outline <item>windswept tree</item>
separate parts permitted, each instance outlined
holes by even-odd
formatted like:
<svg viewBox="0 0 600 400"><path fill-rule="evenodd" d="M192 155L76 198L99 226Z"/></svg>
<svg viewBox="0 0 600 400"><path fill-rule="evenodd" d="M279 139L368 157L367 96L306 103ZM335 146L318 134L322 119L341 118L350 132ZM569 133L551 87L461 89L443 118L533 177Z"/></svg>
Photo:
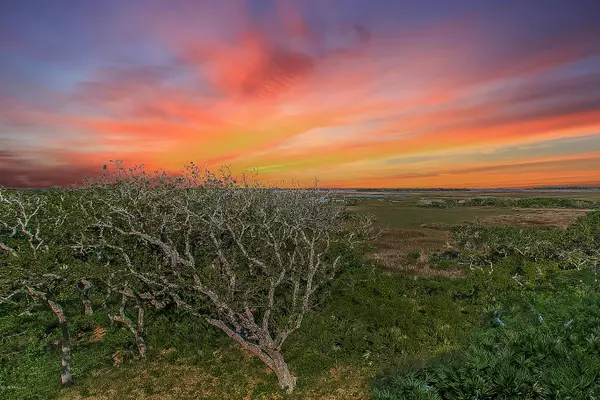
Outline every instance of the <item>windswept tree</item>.
<svg viewBox="0 0 600 400"><path fill-rule="evenodd" d="M42 192L28 192L0 189L0 254L0 303L12 302L22 304L28 313L40 305L46 305L56 316L60 330L62 355L60 375L62 385L67 386L73 383L71 368L71 344L64 302L69 298L76 286L80 270L84 265L71 257L67 237L68 227L71 215L69 209L69 193L55 189Z"/></svg>
<svg viewBox="0 0 600 400"><path fill-rule="evenodd" d="M160 171L149 173L141 167L126 169L118 162L115 169L107 169L99 178L86 180L82 204L90 229L82 247L107 249L118 256L130 279L138 281L132 286L147 288L136 296L159 308L169 302L203 319L226 334L243 348L255 355L274 371L282 388L293 391L297 379L290 371L282 353L283 344L300 327L304 317L310 310L316 292L335 276L340 266L340 247L354 246L371 234L371 225L368 219L348 218L343 202L335 200L333 194L317 189L280 189L264 186L243 177L236 179L225 169L216 174L189 163L177 177Z"/></svg>

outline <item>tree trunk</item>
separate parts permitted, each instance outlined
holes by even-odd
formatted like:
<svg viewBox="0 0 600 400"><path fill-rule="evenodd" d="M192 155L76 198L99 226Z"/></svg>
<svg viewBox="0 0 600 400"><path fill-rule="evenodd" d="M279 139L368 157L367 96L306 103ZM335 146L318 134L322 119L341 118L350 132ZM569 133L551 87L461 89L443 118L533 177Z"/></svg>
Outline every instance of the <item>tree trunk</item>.
<svg viewBox="0 0 600 400"><path fill-rule="evenodd" d="M137 333L135 336L135 338L139 353L141 358L145 358L146 351L147 347L143 338L142 333L143 335L144 326L143 324L144 312L142 307L139 307L138 310L137 327L138 325Z"/></svg>
<svg viewBox="0 0 600 400"><path fill-rule="evenodd" d="M70 338L68 328L67 321L61 306L51 300L47 300L48 304L59 320L59 325L61 332L61 347L62 351L61 370L61 386L70 386L74 383L71 371L71 351Z"/></svg>
<svg viewBox="0 0 600 400"><path fill-rule="evenodd" d="M261 337L260 344L254 344L247 340L238 333L229 328L225 323L219 320L209 318L206 322L220 329L236 342L244 349L255 355L271 369L274 371L278 379L279 386L283 389L285 389L287 393L291 393L295 389L297 378L292 375L280 351L272 346L273 342L268 332L262 332L258 333Z"/></svg>
<svg viewBox="0 0 600 400"><path fill-rule="evenodd" d="M113 316L108 315L112 321L120 323L126 326L133 335L138 349L139 354L141 358L145 358L147 347L141 333L143 325L142 325L143 312L138 309L138 328L137 330L132 321L123 313L121 315Z"/></svg>
<svg viewBox="0 0 600 400"><path fill-rule="evenodd" d="M61 359L61 386L70 386L74 383L73 378L71 372L71 352L70 339L66 320L60 323L61 335L62 361Z"/></svg>
<svg viewBox="0 0 600 400"><path fill-rule="evenodd" d="M296 385L297 378L291 374L287 364L284 359L280 351L272 349L274 350L268 350L266 351L272 361L271 367L275 373L278 379L279 386L284 389L289 393L293 391Z"/></svg>
<svg viewBox="0 0 600 400"><path fill-rule="evenodd" d="M81 285L81 294L80 292L82 302L84 306L84 309L85 315L92 315L93 311L90 298L89 297L89 293L92 287L90 283L86 280L84 279L80 281Z"/></svg>
<svg viewBox="0 0 600 400"><path fill-rule="evenodd" d="M91 303L89 299L83 299L83 300L85 315L92 315L93 313L92 306L91 308Z"/></svg>
<svg viewBox="0 0 600 400"><path fill-rule="evenodd" d="M135 335L136 345L137 345L139 354L141 358L145 358L147 347L143 338L139 335Z"/></svg>
<svg viewBox="0 0 600 400"><path fill-rule="evenodd" d="M46 293L39 291L37 291L31 287L27 287L29 294L35 297L43 299L48 304L50 308L55 314L59 322L59 327L61 331L61 348L62 352L61 367L61 386L70 386L74 383L71 371L71 351L70 338L67 321L62 307L57 303L50 299Z"/></svg>

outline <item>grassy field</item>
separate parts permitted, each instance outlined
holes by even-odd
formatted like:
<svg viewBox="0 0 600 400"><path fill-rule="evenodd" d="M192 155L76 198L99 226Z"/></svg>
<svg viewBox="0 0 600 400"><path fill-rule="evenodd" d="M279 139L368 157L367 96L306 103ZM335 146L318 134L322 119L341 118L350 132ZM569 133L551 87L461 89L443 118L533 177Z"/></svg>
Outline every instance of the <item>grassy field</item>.
<svg viewBox="0 0 600 400"><path fill-rule="evenodd" d="M369 193L380 197L376 198L358 197L357 204L349 208L357 212L374 215L378 224L385 232L377 239L375 256L389 271L407 270L424 275L457 276L459 271L432 270L427 262L432 254L444 250L450 238L449 228L453 225L468 221L476 221L484 224L523 227L550 228L564 228L576 218L586 214L588 210L572 209L562 209L487 207L427 208L418 206L419 201L430 199L467 199L475 196L517 198L541 198L556 197L595 201L600 199L600 191L560 191L528 192L517 191L513 192L430 192L401 193L397 198L392 192Z"/></svg>
<svg viewBox="0 0 600 400"><path fill-rule="evenodd" d="M149 351L147 360L137 360L131 338L119 327L101 328L101 320L92 318L77 321L71 327L78 342L73 355L77 378L75 387L57 390L57 354L59 350L56 324L48 322L42 330L27 332L34 316L13 317L0 311L1 352L0 385L22 389L0 389L0 398L15 399L223 399L368 399L372 397L372 378L423 365L427 361L467 345L471 335L489 320L489 302L487 294L480 294L481 281L453 262L440 262L440 255L450 247L452 225L468 221L479 221L488 226L501 225L526 228L562 230L575 219L586 214L583 210L512 209L483 207L440 209L419 208L416 203L423 198L466 198L474 194L461 192L443 193L436 192L381 199L365 198L350 208L356 212L376 215L379 226L385 230L374 244L374 251L366 257L360 254L346 256L340 276L319 299L315 308L283 350L290 367L300 378L295 392L289 395L278 389L274 375L260 362L238 348L219 332L184 314L173 318L159 312L148 314L147 334ZM600 192L564 192L542 194L585 199L600 199ZM540 197L540 193L489 193L489 195ZM379 399L404 397L385 397L389 382L382 380ZM45 319L42 313L34 318Z"/></svg>

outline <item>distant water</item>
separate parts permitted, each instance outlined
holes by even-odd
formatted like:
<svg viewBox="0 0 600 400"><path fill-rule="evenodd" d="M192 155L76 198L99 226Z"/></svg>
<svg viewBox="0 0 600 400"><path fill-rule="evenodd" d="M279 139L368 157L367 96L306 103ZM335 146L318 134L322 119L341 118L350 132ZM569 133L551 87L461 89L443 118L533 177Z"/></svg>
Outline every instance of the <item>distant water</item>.
<svg viewBox="0 0 600 400"><path fill-rule="evenodd" d="M346 197L356 197L377 198L399 197L410 197L411 195L412 194L396 193L344 193L343 196Z"/></svg>

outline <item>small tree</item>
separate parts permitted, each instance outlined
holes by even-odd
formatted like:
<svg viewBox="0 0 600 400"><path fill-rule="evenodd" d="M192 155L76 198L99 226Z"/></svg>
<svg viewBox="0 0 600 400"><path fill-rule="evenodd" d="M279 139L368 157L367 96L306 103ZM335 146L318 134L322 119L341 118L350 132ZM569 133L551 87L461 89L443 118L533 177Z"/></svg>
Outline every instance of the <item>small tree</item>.
<svg viewBox="0 0 600 400"><path fill-rule="evenodd" d="M67 193L52 189L41 193L25 193L21 191L12 191L0 188L0 250L2 263L0 271L0 302L28 300L29 312L36 304L45 303L57 317L61 334L62 359L61 364L61 385L66 386L73 384L71 369L71 345L68 327L68 322L63 303L70 295L75 287L78 264L69 258L64 232L68 230Z"/></svg>
<svg viewBox="0 0 600 400"><path fill-rule="evenodd" d="M276 373L280 386L291 392L297 383L283 357L282 347L291 334L299 328L316 292L335 276L341 259L331 250L340 245L354 246L370 232L371 222L365 219L350 220L344 212L344 202L334 201L332 194L316 189L279 189L250 182L245 176L237 180L225 169L215 175L192 164L186 165L181 176L169 176L163 172L147 173L141 166L126 170L119 162L114 171L108 170L98 179L88 179L85 186L83 207L88 215L90 227L94 234L87 239L90 245L103 247L119 254L130 275L151 289L138 296L156 305L169 301L203 318L206 322L222 331L246 350L255 355Z"/></svg>

